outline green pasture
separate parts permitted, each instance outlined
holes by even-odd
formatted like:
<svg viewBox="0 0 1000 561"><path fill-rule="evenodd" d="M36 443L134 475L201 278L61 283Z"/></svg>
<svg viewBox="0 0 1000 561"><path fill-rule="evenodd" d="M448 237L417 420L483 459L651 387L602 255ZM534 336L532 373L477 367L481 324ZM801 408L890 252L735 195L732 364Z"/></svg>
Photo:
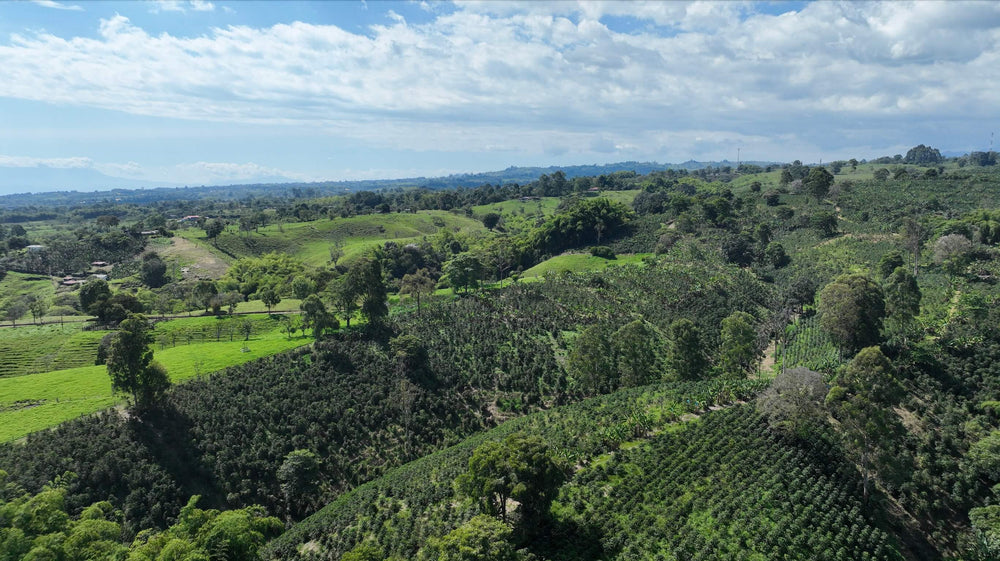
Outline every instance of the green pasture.
<svg viewBox="0 0 1000 561"><path fill-rule="evenodd" d="M586 254L566 254L553 257L524 271L521 276L525 279L542 277L548 274L556 274L564 272L573 272L600 271L612 266L635 265L642 265L644 258L653 254L647 253L638 253L640 254L618 255L616 259L610 260Z"/></svg>
<svg viewBox="0 0 1000 561"><path fill-rule="evenodd" d="M0 378L0 442L15 440L35 431L49 428L82 415L92 413L121 402L121 398L112 395L106 366L85 366L76 368L4 378ZM270 330L255 332L247 342L237 333L230 342L228 333L218 342L211 340L171 346L169 341L154 344L154 359L166 366L172 381L176 383L201 375L244 363L309 343L313 339L300 333L290 339L276 327L278 321L265 317L261 319L256 317L252 320L262 328L272 326ZM242 319L238 316L233 319L198 318L175 320L158 325L154 335L161 336L202 329L207 321L238 322ZM88 354L89 360L93 362L94 354ZM106 332L94 332L100 336Z"/></svg>
<svg viewBox="0 0 1000 561"><path fill-rule="evenodd" d="M417 242L443 228L455 231L471 232L485 230L480 221L472 218L443 211L422 211L415 213L400 213L365 215L346 218L325 219L308 222L273 224L250 233L236 233L231 228L219 236L218 243L219 247L238 257L261 255L270 251L281 251L294 256L313 266L327 265L330 261L330 248L339 244L343 252L342 261L352 261L365 252L388 241L394 241L401 244ZM214 244L205 239L204 231L192 228L178 232L183 236L200 244L210 246Z"/></svg>
<svg viewBox="0 0 1000 561"><path fill-rule="evenodd" d="M33 295L43 300L49 300L55 295L55 284L53 278L43 275L22 273L10 271L0 281L0 308L5 306L9 299L29 295ZM30 314L25 315L30 321ZM21 321L26 321L23 317Z"/></svg>
<svg viewBox="0 0 1000 561"><path fill-rule="evenodd" d="M502 215L513 216L528 216L537 215L548 216L554 213L560 202L560 197L542 197L537 200L528 200L524 201L517 199L482 205L472 206L473 213L477 216L482 216L490 212L495 212Z"/></svg>

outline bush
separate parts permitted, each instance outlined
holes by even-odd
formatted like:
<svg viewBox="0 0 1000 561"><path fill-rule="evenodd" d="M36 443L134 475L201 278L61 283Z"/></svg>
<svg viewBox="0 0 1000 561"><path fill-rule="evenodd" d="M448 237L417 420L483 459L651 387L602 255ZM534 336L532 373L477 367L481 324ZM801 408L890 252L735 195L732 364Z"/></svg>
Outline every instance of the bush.
<svg viewBox="0 0 1000 561"><path fill-rule="evenodd" d="M611 260L616 259L616 256L614 252L610 247L606 246L595 246L590 249L591 256L593 256Z"/></svg>

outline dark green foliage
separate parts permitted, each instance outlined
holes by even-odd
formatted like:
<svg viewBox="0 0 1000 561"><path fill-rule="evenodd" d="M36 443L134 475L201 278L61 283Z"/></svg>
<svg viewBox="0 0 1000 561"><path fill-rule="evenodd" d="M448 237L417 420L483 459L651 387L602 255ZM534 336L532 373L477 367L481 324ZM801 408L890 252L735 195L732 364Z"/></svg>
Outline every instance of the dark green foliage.
<svg viewBox="0 0 1000 561"><path fill-rule="evenodd" d="M503 442L490 441L476 448L469 460L468 469L455 480L456 488L460 494L471 499L478 504L482 512L505 523L509 521L511 514L521 532L530 532L539 522L548 509L565 477L565 468L559 465L552 456L547 445L541 438L521 433L509 435ZM508 500L516 501L519 505L514 513L508 513Z"/></svg>
<svg viewBox="0 0 1000 561"><path fill-rule="evenodd" d="M703 344L701 332L697 325L689 319L683 317L670 324L669 331L668 368L677 379L684 380L699 380L703 375L707 367L707 358Z"/></svg>
<svg viewBox="0 0 1000 561"><path fill-rule="evenodd" d="M877 343L885 313L885 304L881 288L868 277L854 274L840 276L821 291L819 304L820 318L823 327L838 346L846 353L853 353L863 348Z"/></svg>
<svg viewBox="0 0 1000 561"><path fill-rule="evenodd" d="M140 280L151 288L158 288L164 285L169 280L166 276L167 266L156 253L150 252L143 256L142 263L140 270Z"/></svg>
<svg viewBox="0 0 1000 561"><path fill-rule="evenodd" d="M481 263L478 258L469 253L459 253L452 260L445 264L444 271L453 290L459 293L463 289L467 292L478 287L483 275L483 268Z"/></svg>
<svg viewBox="0 0 1000 561"><path fill-rule="evenodd" d="M637 319L619 328L611 337L611 344L618 371L618 379L621 387L634 387L656 382L662 380L662 338L655 326L641 319Z"/></svg>
<svg viewBox="0 0 1000 561"><path fill-rule="evenodd" d="M609 246L593 246L590 250L591 255L602 258L611 260L617 258L614 252Z"/></svg>
<svg viewBox="0 0 1000 561"><path fill-rule="evenodd" d="M835 559L839 548L846 559L900 559L893 540L862 507L853 493L859 483L852 466L831 459L831 450L825 445L800 447L771 432L749 406L711 413L682 430L659 432L644 445L600 458L608 449L593 437L595 426L607 426L622 418L630 403L662 403L665 398L685 402L686 385L666 390L631 390L508 423L485 436L491 442L522 430L538 434L581 466L561 490L552 510L551 537L526 544L530 552L549 559L628 559L649 551L685 558L736 558L756 552L766 559ZM335 559L365 539L388 555L412 558L426 536L445 536L477 514L475 504L458 504L448 482L467 469L468 459L485 439L477 438L409 465L336 501L271 544L265 558L293 559L298 545L311 541L319 559Z"/></svg>
<svg viewBox="0 0 1000 561"><path fill-rule="evenodd" d="M556 254L566 249L594 243L600 244L603 238L614 238L619 232L632 218L632 212L621 204L605 198L580 200L567 210L550 218L532 234L529 245L540 254Z"/></svg>
<svg viewBox="0 0 1000 561"><path fill-rule="evenodd" d="M905 265L905 262L901 253L897 249L886 253L881 257L878 263L877 270L878 276L883 279L887 278L895 271L897 267L901 267Z"/></svg>
<svg viewBox="0 0 1000 561"><path fill-rule="evenodd" d="M95 307L102 301L111 297L111 292L107 282L101 279L93 278L86 281L80 288L79 295L81 309L89 313L94 313Z"/></svg>
<svg viewBox="0 0 1000 561"><path fill-rule="evenodd" d="M755 327L755 321L752 315L738 311L722 320L720 337L721 341L720 352L720 364L723 375L728 378L742 378L747 376L756 365L762 353Z"/></svg>
<svg viewBox="0 0 1000 561"><path fill-rule="evenodd" d="M936 164L942 162L943 158L939 150L931 147L921 144L908 150L903 160L904 163L921 165Z"/></svg>
<svg viewBox="0 0 1000 561"><path fill-rule="evenodd" d="M336 559L364 543L365 549L381 551L383 558L415 558L430 536L444 536L479 514L479 506L473 501L461 501L456 495L454 480L467 471L472 453L486 442L501 442L510 435L524 433L541 436L551 452L569 462L588 464L599 456L615 449L620 442L607 437L609 430L628 423L637 408L664 407L659 423L675 422L683 413L701 411L710 405L728 403L736 399L747 399L763 386L760 382L745 381L738 383L691 383L636 388L512 420L487 433L477 435L455 446L413 462L342 496L316 514L300 523L270 545L264 557L268 559L296 559L300 544L313 541L318 559ZM645 430L656 427L655 423L646 425ZM589 537L580 543L592 543ZM636 434L630 430L628 439Z"/></svg>
<svg viewBox="0 0 1000 561"><path fill-rule="evenodd" d="M831 186L833 185L834 179L833 175L823 167L815 167L809 170L808 176L803 181L803 186L807 192L816 199L817 203L821 201L829 192Z"/></svg>
<svg viewBox="0 0 1000 561"><path fill-rule="evenodd" d="M501 215L495 212L489 212L483 216L482 220L483 224L487 229L492 230L500 223L501 219Z"/></svg>
<svg viewBox="0 0 1000 561"><path fill-rule="evenodd" d="M611 331L602 325L596 324L583 330L574 341L567 360L568 368L574 387L583 392L590 395L608 392L618 387L620 383L611 344Z"/></svg>
<svg viewBox="0 0 1000 561"><path fill-rule="evenodd" d="M291 451L284 459L276 474L282 493L287 503L286 510L290 517L296 516L307 509L319 484L320 468L321 461L313 451L300 449Z"/></svg>
<svg viewBox="0 0 1000 561"><path fill-rule="evenodd" d="M111 381L112 390L117 393L126 393L132 397L132 403L139 408L146 408L153 406L170 384L169 378L163 366L152 362L153 352L149 347L153 342L152 327L143 315L135 315L122 321L117 332L112 336L107 353L107 368Z"/></svg>

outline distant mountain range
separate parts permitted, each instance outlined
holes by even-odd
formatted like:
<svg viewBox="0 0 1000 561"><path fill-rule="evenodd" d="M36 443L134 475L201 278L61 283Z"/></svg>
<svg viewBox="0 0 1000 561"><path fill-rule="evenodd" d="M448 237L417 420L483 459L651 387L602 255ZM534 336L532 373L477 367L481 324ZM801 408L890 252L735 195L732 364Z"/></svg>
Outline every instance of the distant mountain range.
<svg viewBox="0 0 1000 561"><path fill-rule="evenodd" d="M90 168L60 168L44 166L35 167L0 167L0 193L23 193L68 190L80 190L89 191L119 188L167 187L176 187L181 185L164 182L150 182L111 176Z"/></svg>
<svg viewBox="0 0 1000 561"><path fill-rule="evenodd" d="M543 174L552 174L561 170L569 178L581 176L595 176L623 171L632 171L641 174L670 169L696 170L708 167L735 166L734 161L700 162L690 160L679 164L630 161L599 165L532 167L510 167L504 170L478 173L457 174L433 178L419 177L400 179L316 182L282 182L282 177L262 177L258 183L208 186L191 186L135 180L110 176L89 168L58 168L46 167L0 168L0 208L53 204L83 204L109 199L138 203L160 200L180 200L207 197L226 199L254 196L318 196L342 194L356 191L418 187L441 189L479 186L485 184L529 183L536 180ZM775 162L742 162L764 166Z"/></svg>

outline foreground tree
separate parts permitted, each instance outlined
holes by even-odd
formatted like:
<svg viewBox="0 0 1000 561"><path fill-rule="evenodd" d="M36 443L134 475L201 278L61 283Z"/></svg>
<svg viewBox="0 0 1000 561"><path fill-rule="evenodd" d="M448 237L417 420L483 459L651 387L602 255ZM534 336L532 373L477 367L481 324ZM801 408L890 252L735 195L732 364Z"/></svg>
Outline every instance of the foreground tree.
<svg viewBox="0 0 1000 561"><path fill-rule="evenodd" d="M754 318L749 314L739 310L722 320L720 357L720 361L724 377L732 379L745 378L760 358L761 352L754 326Z"/></svg>
<svg viewBox="0 0 1000 561"><path fill-rule="evenodd" d="M133 404L140 408L145 408L154 404L156 400L169 386L170 382L164 367L153 361L153 352L148 346L153 342L152 327L144 315L129 315L119 326L118 330L112 337L108 351L107 368L112 384L112 390L117 393L125 393L131 396Z"/></svg>
<svg viewBox="0 0 1000 561"><path fill-rule="evenodd" d="M359 296L361 301L360 311L372 326L378 324L388 315L387 297L388 293L383 277L381 262L377 259L366 258L356 261L347 274L350 291Z"/></svg>
<svg viewBox="0 0 1000 561"><path fill-rule="evenodd" d="M768 389L759 396L757 402L758 409L768 420L772 428L788 431L805 439L818 426L823 423L827 413L823 402L828 390L821 374L802 367L797 367L782 372L777 375Z"/></svg>
<svg viewBox="0 0 1000 561"><path fill-rule="evenodd" d="M262 303L267 307L268 313L271 313L272 308L281 302L281 297L273 288L265 288L260 292L259 297Z"/></svg>
<svg viewBox="0 0 1000 561"><path fill-rule="evenodd" d="M517 552L512 543L512 529L502 522L485 515L478 515L441 538L430 538L426 546L419 553L417 559L421 561L518 561L526 557Z"/></svg>
<svg viewBox="0 0 1000 561"><path fill-rule="evenodd" d="M852 354L864 347L870 346L878 343L883 320L885 316L885 304L881 288L867 276L856 274L840 276L824 288L820 294L819 311L821 325L842 352Z"/></svg>
<svg viewBox="0 0 1000 561"><path fill-rule="evenodd" d="M809 194L815 198L817 203L820 203L825 196L829 193L830 188L833 184L835 178L823 167L815 167L810 170L808 176L803 180L803 185Z"/></svg>
<svg viewBox="0 0 1000 561"><path fill-rule="evenodd" d="M660 358L661 338L659 333L653 325L641 319L637 319L625 325L616 331L612 338L612 343L621 387L632 387L651 383L660 379Z"/></svg>
<svg viewBox="0 0 1000 561"><path fill-rule="evenodd" d="M552 455L546 443L538 436L517 433L509 436L502 442L490 441L477 448L469 460L468 470L456 479L456 485L460 493L478 502L483 513L496 518L503 522L508 522L508 498L517 501L517 526L526 530L533 528L548 510L566 476L564 471Z"/></svg>
<svg viewBox="0 0 1000 561"><path fill-rule="evenodd" d="M433 279L426 268L422 268L411 274L405 274L401 281L400 292L401 295L409 295L416 299L418 316L420 312L421 295L428 295L434 292L435 283Z"/></svg>
<svg viewBox="0 0 1000 561"><path fill-rule="evenodd" d="M310 499L315 493L319 485L320 467L321 461L315 453L309 450L298 449L287 454L277 472L277 477L283 495L286 501L286 512L289 520L297 518L307 511L311 503Z"/></svg>
<svg viewBox="0 0 1000 561"><path fill-rule="evenodd" d="M669 330L668 370L674 373L680 380L696 380L701 378L707 365L706 357L702 347L702 343L700 331L696 325L690 320L683 318L675 321L670 325Z"/></svg>
<svg viewBox="0 0 1000 561"><path fill-rule="evenodd" d="M616 369L608 330L599 323L586 328L577 336L567 358L569 370L576 388L589 395L594 395L611 391L617 388L619 382Z"/></svg>
<svg viewBox="0 0 1000 561"><path fill-rule="evenodd" d="M482 276L482 264L475 256L469 253L462 253L457 255L445 265L444 270L454 291L459 292L464 288L466 292L479 287L479 281Z"/></svg>

